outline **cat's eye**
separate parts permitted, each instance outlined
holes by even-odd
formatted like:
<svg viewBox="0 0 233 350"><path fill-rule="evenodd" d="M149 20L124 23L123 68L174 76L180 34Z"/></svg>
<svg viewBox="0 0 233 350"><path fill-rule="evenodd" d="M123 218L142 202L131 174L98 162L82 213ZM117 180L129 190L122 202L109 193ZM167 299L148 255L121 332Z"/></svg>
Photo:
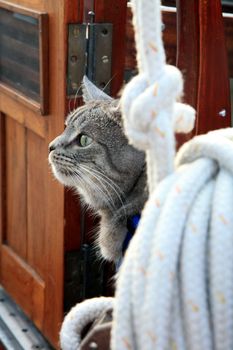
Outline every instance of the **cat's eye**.
<svg viewBox="0 0 233 350"><path fill-rule="evenodd" d="M92 142L93 141L92 138L84 134L80 134L79 137L79 143L81 147L85 147L89 146Z"/></svg>

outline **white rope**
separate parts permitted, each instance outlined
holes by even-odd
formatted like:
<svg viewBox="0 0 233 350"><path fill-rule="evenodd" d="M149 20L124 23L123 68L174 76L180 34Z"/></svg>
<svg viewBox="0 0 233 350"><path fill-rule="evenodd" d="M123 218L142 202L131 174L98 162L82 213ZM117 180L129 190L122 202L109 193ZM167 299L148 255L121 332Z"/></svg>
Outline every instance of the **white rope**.
<svg viewBox="0 0 233 350"><path fill-rule="evenodd" d="M170 349L225 349L233 349L233 258L233 129L228 129L224 138L222 131L195 138L181 149L177 158L178 170L162 182L151 196L145 208L136 234L127 251L119 276L115 304L112 337L112 350L135 349L145 350ZM122 325L127 320L126 324Z"/></svg>
<svg viewBox="0 0 233 350"><path fill-rule="evenodd" d="M174 131L185 132L191 131L194 125L195 113L192 107L176 102L180 98L183 88L183 83L181 73L176 67L165 64L165 57L164 50L161 38L161 25L160 2L159 0L150 1L146 0L135 0L132 2L133 8L133 13L137 51L137 57L139 64L139 74L133 78L125 88L121 101L124 120L125 131L129 139L134 146L145 151L147 155L148 179L150 192L154 189L158 182L167 175L173 172L174 168L173 162L175 153L175 144Z"/></svg>
<svg viewBox="0 0 233 350"><path fill-rule="evenodd" d="M87 300L75 306L71 310L66 316L64 320L61 328L60 337L60 345L63 350L79 350L81 341L82 332L87 325L94 321L99 317L106 311L112 309L114 300L113 298L100 297Z"/></svg>

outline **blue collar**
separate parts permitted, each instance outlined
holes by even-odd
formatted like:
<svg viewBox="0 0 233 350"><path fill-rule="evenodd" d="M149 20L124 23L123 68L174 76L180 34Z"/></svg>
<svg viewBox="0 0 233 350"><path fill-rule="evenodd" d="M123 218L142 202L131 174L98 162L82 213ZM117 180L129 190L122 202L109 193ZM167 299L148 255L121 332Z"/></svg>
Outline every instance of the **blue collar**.
<svg viewBox="0 0 233 350"><path fill-rule="evenodd" d="M127 220L127 228L128 230L122 246L122 253L124 254L127 249L130 242L135 232L141 217L140 214L137 214L131 217Z"/></svg>

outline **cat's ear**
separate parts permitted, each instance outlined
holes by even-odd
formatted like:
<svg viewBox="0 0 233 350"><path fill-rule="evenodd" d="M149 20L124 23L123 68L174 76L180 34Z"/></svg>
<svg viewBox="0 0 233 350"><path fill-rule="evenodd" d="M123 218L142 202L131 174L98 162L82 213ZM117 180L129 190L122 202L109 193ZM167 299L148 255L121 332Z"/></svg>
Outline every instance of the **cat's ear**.
<svg viewBox="0 0 233 350"><path fill-rule="evenodd" d="M89 101L98 100L107 100L111 101L113 99L105 93L100 89L93 84L87 77L88 76L84 76L83 79L82 85L83 99L85 103Z"/></svg>
<svg viewBox="0 0 233 350"><path fill-rule="evenodd" d="M113 120L120 126L123 127L123 123L121 109L120 100L118 99L113 100L113 101L109 110L111 116L109 117Z"/></svg>

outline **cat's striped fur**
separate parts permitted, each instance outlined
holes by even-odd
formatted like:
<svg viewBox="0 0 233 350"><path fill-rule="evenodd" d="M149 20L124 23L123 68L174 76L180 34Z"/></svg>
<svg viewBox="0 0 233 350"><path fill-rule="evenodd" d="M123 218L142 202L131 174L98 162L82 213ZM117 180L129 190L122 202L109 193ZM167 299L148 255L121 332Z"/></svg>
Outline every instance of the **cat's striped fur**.
<svg viewBox="0 0 233 350"><path fill-rule="evenodd" d="M72 112L67 118L65 131L50 144L49 161L56 178L65 185L75 188L84 200L101 218L97 241L102 255L106 260L117 261L121 256L121 248L127 231L126 226L127 218L141 211L147 197L145 163L144 154L131 146L124 135L121 117L117 101L111 98L98 89L85 77L83 90L85 105Z"/></svg>

